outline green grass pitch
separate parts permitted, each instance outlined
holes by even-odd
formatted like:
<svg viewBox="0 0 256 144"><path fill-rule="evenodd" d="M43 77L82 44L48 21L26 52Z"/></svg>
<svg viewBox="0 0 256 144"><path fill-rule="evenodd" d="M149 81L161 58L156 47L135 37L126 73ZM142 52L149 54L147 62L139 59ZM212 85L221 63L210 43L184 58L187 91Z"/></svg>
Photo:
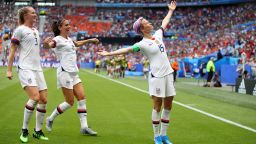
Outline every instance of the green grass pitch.
<svg viewBox="0 0 256 144"><path fill-rule="evenodd" d="M73 107L55 119L52 132L49 134L43 126L43 130L50 141L41 141L37 140L32 137L32 131L35 125L35 111L29 126L29 143L32 144L153 144L153 135L151 121L152 101L146 93L134 89L101 77L92 73L92 71L86 70L81 70L79 75L83 82L87 99L88 121L90 127L98 132L98 136L94 137L80 135L80 125L76 110L77 107L76 102ZM184 107L175 103L172 110L170 127L167 133L174 144L256 144L256 132L251 131L222 121ZM196 81L192 79L178 79L176 86L177 94L175 101L237 123L248 127L256 131L256 96L238 94L230 91L213 88L207 88L195 86L187 83ZM28 98L25 93L21 88L20 83L14 70L14 79L10 82L5 76L6 68L0 68L0 112L1 116L0 121L0 144L16 144L20 143L19 139L20 131L22 125L24 105ZM61 91L56 88L56 69L44 69L44 72L48 88L48 94L47 117L57 105L64 100ZM147 81L140 77L128 77L117 81L133 86L142 90L147 91Z"/></svg>

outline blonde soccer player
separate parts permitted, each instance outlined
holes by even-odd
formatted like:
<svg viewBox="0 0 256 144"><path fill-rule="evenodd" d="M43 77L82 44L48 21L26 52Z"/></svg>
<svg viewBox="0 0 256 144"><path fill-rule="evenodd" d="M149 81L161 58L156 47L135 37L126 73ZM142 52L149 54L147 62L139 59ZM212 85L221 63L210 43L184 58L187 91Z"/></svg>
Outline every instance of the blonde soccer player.
<svg viewBox="0 0 256 144"><path fill-rule="evenodd" d="M46 127L48 131L52 131L53 122L56 117L64 112L71 107L74 103L74 96L77 100L77 113L80 120L81 128L80 130L81 134L97 135L97 133L88 127L87 118L87 110L86 105L85 94L81 80L78 74L79 70L77 66L76 46L77 48L87 43L97 43L100 41L95 38L90 39L81 41L74 41L69 37L70 29L70 25L68 20L64 19L60 19L52 24L52 29L55 36L53 39L49 37L44 40L44 46L47 48L53 48L57 56L60 61L60 65L57 69L57 87L62 89L65 101L60 104L55 108L51 114L46 120Z"/></svg>
<svg viewBox="0 0 256 144"><path fill-rule="evenodd" d="M152 24L142 17L133 23L133 30L139 34L143 35L143 39L139 42L133 45L132 47L120 49L112 52L102 51L98 52L98 54L105 56L124 54L130 52L137 52L142 51L149 60L150 64L150 72L148 82L149 80L149 93L152 98L153 102L152 118L152 122L154 135L154 140L155 144L172 144L169 139L167 135L167 130L169 126L170 112L172 105L173 98L176 94L175 89L173 83L173 70L170 66L168 58L166 52L165 46L163 42L163 34L169 22L173 12L176 8L176 1L172 1L168 6L169 10L167 16L163 19L161 27L152 35L153 28ZM160 115L162 105L163 103L163 108L161 116Z"/></svg>
<svg viewBox="0 0 256 144"><path fill-rule="evenodd" d="M11 80L13 76L12 69L15 53L17 49L19 53L18 68L18 76L20 81L23 88L27 94L29 99L25 105L24 114L23 124L20 139L23 142L28 142L28 125L31 117L35 108L36 108L36 126L33 133L33 137L43 140L48 140L42 131L42 125L44 117L45 117L47 100L47 87L41 66L40 60L41 60L39 52L40 52L40 43L39 32L34 26L36 22L37 16L36 12L35 12L34 8L30 7L24 7L18 10L19 26L15 30L11 40L11 44L10 53L8 58L7 77Z"/></svg>

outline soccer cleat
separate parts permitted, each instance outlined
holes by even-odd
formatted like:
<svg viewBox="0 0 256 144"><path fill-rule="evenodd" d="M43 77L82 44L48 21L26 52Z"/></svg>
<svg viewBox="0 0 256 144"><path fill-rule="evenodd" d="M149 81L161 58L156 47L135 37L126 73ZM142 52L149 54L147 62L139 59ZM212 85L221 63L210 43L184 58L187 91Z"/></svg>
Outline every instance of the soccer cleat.
<svg viewBox="0 0 256 144"><path fill-rule="evenodd" d="M21 142L26 143L28 142L28 134L29 134L27 129L22 129L20 137Z"/></svg>
<svg viewBox="0 0 256 144"><path fill-rule="evenodd" d="M161 136L162 142L165 144L172 144L172 141L171 143L167 135L164 136Z"/></svg>
<svg viewBox="0 0 256 144"><path fill-rule="evenodd" d="M87 134L92 136L96 136L97 134L97 132L96 132L91 129L87 127L83 128L80 129L81 134Z"/></svg>
<svg viewBox="0 0 256 144"><path fill-rule="evenodd" d="M41 131L43 130L37 131L36 132L34 128L33 137L38 139L41 140L48 140L48 137L45 137L44 133Z"/></svg>
<svg viewBox="0 0 256 144"><path fill-rule="evenodd" d="M158 136L154 138L154 143L157 144L163 144L162 141L161 136Z"/></svg>
<svg viewBox="0 0 256 144"><path fill-rule="evenodd" d="M46 120L46 127L47 131L51 132L53 123L53 121L50 121L49 117L47 117Z"/></svg>

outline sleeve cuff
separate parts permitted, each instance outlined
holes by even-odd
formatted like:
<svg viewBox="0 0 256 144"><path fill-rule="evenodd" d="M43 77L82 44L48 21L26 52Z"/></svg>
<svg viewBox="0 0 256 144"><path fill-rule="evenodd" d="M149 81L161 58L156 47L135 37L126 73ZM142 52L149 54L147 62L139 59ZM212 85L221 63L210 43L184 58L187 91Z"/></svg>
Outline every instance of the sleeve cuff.
<svg viewBox="0 0 256 144"><path fill-rule="evenodd" d="M12 38L11 41L11 43L18 45L20 44L20 41L18 39L14 38Z"/></svg>

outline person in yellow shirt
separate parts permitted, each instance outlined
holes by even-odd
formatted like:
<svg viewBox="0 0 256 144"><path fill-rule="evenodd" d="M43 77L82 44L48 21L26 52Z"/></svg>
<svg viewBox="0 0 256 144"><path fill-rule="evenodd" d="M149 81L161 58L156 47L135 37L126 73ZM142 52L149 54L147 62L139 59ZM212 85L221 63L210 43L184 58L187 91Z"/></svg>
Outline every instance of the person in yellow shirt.
<svg viewBox="0 0 256 144"><path fill-rule="evenodd" d="M100 68L101 62L98 58L95 62L95 71L96 73L100 73Z"/></svg>
<svg viewBox="0 0 256 144"><path fill-rule="evenodd" d="M208 72L207 80L207 84L203 86L207 87L210 87L212 78L213 78L214 72L215 72L214 59L215 58L211 57L207 64L206 68L207 74Z"/></svg>

